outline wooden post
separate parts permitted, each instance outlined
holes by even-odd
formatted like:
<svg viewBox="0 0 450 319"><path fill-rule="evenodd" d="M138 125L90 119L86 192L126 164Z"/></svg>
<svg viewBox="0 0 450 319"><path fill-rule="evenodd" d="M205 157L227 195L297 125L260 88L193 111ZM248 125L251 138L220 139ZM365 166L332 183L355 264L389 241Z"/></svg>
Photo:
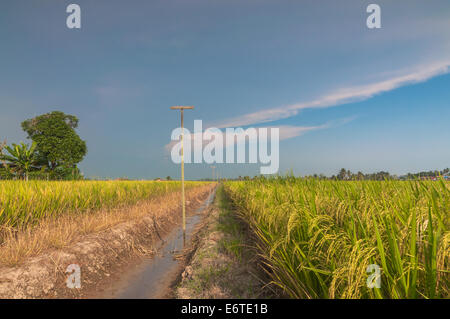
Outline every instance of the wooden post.
<svg viewBox="0 0 450 319"><path fill-rule="evenodd" d="M183 235L185 236L186 225L185 206L185 198L184 177L184 109L181 109L181 127L182 131L181 140L181 169L182 189L182 219Z"/></svg>
<svg viewBox="0 0 450 319"><path fill-rule="evenodd" d="M183 238L184 243L185 241L186 223L185 202L185 198L184 177L184 109L192 109L195 107L193 106L172 106L171 109L179 109L181 112L181 131L182 129L181 138L181 173L182 195L182 220Z"/></svg>

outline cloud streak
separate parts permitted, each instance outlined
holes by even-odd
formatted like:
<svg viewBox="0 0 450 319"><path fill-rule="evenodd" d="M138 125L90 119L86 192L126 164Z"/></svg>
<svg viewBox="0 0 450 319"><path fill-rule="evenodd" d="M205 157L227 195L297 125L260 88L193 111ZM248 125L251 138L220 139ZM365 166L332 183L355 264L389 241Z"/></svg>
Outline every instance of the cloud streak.
<svg viewBox="0 0 450 319"><path fill-rule="evenodd" d="M405 74L393 77L389 79L364 85L354 86L337 90L311 101L293 104L254 112L213 124L212 126L220 128L231 127L242 127L284 119L297 115L302 109L325 108L366 100L376 95L393 90L402 86L426 81L436 76L446 74L450 72L450 60L433 64L410 71Z"/></svg>
<svg viewBox="0 0 450 319"><path fill-rule="evenodd" d="M302 109L326 108L344 104L357 102L366 100L376 95L396 89L403 86L423 82L440 75L446 74L450 72L450 61L444 61L446 62L436 63L407 72L401 75L395 75L388 79L368 84L355 86L339 89L314 100L259 111L222 121L208 126L220 129L231 127L243 127L265 123L288 118L297 115ZM292 126L288 125L272 126L265 126L269 128L275 127L279 128L280 140L284 140L302 135L310 131L320 130L343 125L354 120L357 117L351 117L328 122L324 124L315 126ZM164 146L168 152L178 141L172 141ZM196 136L203 133L192 133L190 136L192 143ZM227 147L227 142L224 140L223 146ZM203 141L202 146L209 142Z"/></svg>
<svg viewBox="0 0 450 319"><path fill-rule="evenodd" d="M303 135L311 131L321 130L346 124L354 120L357 117L346 118L327 122L328 123L314 126L294 126L288 125L274 126L270 126L266 127L270 133L271 128L279 128L279 137L280 141L292 138ZM204 131L199 133L192 133L188 136L185 136L186 142L188 142L187 139L190 138L191 145L195 145L194 144L195 137L202 141L201 146L202 148L211 141L203 140ZM169 153L173 146L177 144L180 141L178 140L166 144L164 148ZM228 147L233 146L235 141L230 141L225 139L225 133L223 143L224 147ZM220 130L224 133L226 131ZM243 135L245 138L245 132Z"/></svg>

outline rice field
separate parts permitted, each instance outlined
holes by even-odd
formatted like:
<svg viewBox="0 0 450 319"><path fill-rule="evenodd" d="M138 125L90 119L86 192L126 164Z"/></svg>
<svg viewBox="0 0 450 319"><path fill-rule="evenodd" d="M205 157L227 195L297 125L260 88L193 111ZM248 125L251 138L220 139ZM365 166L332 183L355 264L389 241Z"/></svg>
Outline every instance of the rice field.
<svg viewBox="0 0 450 319"><path fill-rule="evenodd" d="M256 248L262 259L265 269L274 283L292 298L449 298L449 272L450 236L449 227L450 205L450 183L442 181L333 181L287 177L272 179L262 179L240 182L226 182L224 187L238 214L248 223L256 241Z"/></svg>
<svg viewBox="0 0 450 319"><path fill-rule="evenodd" d="M62 214L76 214L124 205L132 205L141 200L153 198L161 195L180 190L182 182L172 181L161 182L153 181L27 181L0 181L0 227L12 227L17 228L30 225L44 218L58 216ZM200 185L203 182L185 182L186 189Z"/></svg>

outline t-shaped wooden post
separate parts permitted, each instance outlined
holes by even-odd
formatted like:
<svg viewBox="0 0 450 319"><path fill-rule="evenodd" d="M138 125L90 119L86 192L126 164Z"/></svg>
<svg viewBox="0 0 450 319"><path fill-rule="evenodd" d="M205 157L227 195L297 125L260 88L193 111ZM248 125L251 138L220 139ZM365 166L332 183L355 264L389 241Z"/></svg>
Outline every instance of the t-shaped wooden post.
<svg viewBox="0 0 450 319"><path fill-rule="evenodd" d="M185 199L184 178L184 110L187 109L194 109L194 106L172 106L171 109L174 110L180 110L181 112L181 131L182 129L181 136L181 167L182 189L182 219L183 235L183 239L185 243L186 222L185 203Z"/></svg>

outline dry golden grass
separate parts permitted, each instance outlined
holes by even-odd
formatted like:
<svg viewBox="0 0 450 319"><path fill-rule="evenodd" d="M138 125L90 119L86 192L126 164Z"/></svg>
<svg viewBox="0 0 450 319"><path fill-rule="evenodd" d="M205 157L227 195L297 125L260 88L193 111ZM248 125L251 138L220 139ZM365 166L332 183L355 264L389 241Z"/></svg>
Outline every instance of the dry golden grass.
<svg viewBox="0 0 450 319"><path fill-rule="evenodd" d="M165 218L173 221L179 219L176 211L180 206L180 192L173 192L147 200L141 200L137 204L122 206L112 209L103 209L92 211L86 211L81 214L63 214L57 217L52 216L41 220L38 224L26 226L19 229L11 227L3 227L3 236L0 248L0 266L16 266L20 264L27 258L38 255L50 249L61 249L67 247L87 235L97 233L124 222L136 221L146 216L153 216L155 223ZM188 189L186 193L187 202L193 201L201 194L209 191L214 184L204 184Z"/></svg>

